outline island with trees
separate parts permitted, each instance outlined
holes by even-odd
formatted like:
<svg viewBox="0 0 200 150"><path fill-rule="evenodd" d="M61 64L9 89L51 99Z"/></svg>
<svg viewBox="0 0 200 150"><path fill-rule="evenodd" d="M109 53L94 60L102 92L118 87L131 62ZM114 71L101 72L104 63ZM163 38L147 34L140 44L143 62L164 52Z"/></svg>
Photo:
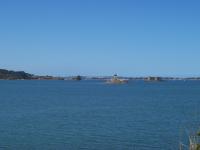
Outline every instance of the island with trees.
<svg viewBox="0 0 200 150"><path fill-rule="evenodd" d="M3 69L0 69L0 79L3 80L64 80L64 78L63 77L59 77L47 76L49 75L45 76L40 76L32 74L27 73L23 71L15 71Z"/></svg>

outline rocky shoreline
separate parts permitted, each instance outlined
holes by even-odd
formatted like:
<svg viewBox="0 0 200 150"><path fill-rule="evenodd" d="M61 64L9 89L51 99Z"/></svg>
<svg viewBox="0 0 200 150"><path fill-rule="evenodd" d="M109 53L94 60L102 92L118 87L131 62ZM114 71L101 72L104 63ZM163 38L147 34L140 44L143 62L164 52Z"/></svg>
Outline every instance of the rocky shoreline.
<svg viewBox="0 0 200 150"><path fill-rule="evenodd" d="M61 77L49 76L50 75L42 76L36 75L24 72L25 71L15 71L3 69L0 69L0 80L101 80L108 81L106 80L112 81L113 77L113 76L78 76L80 75L76 76ZM180 80L185 80L183 81L190 80L200 80L200 77L160 77L156 76L140 77L125 77L119 76L117 81L124 80L136 80L153 81L157 81Z"/></svg>

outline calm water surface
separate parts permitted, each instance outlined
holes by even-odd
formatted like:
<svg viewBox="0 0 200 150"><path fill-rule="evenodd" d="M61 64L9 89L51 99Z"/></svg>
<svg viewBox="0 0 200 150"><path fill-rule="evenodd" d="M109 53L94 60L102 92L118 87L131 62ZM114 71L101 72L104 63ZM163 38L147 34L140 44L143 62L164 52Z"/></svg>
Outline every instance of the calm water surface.
<svg viewBox="0 0 200 150"><path fill-rule="evenodd" d="M105 84L101 81L82 81L78 82L66 81L6 81L0 80L0 145L2 149L15 150L76 150L80 149L91 150L149 150L153 149L166 150L173 150L178 149L180 138L180 129L189 122L197 121L200 117L200 110L198 109L200 104L200 82L196 81L171 81L156 83L148 83L140 81L135 81L122 85L111 85Z"/></svg>

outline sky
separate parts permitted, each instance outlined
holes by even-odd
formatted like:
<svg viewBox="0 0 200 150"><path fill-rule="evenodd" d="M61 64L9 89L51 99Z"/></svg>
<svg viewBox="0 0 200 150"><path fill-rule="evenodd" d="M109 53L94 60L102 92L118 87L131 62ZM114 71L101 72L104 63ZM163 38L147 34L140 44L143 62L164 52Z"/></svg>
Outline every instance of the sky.
<svg viewBox="0 0 200 150"><path fill-rule="evenodd" d="M200 76L200 0L16 0L0 0L0 68L12 70L22 70L31 73L41 75L54 75L58 76L83 75L97 76L104 75L112 75L116 73L123 76L148 76L152 75L159 76Z"/></svg>

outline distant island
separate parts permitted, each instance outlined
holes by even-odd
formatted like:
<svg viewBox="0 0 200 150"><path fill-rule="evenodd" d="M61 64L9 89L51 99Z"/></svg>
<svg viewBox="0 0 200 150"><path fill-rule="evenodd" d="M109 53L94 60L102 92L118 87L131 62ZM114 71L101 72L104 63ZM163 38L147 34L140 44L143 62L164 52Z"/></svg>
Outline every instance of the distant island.
<svg viewBox="0 0 200 150"><path fill-rule="evenodd" d="M23 71L11 71L4 69L0 69L0 79L6 79L10 80L21 79L31 79L33 76L34 75L26 73Z"/></svg>
<svg viewBox="0 0 200 150"><path fill-rule="evenodd" d="M81 75L75 76L62 77L48 76L50 75L42 76L36 75L24 72L25 71L16 71L4 69L0 69L0 79L3 80L79 80L96 80L113 81L115 82L120 81L136 80L153 81L158 81L175 80L200 80L200 77L189 77L185 78L177 77L160 77L156 76L140 77L126 77L118 76L117 79L113 78L113 76L79 76Z"/></svg>
<svg viewBox="0 0 200 150"><path fill-rule="evenodd" d="M70 79L78 81L82 80L82 78L79 74L78 76L73 77Z"/></svg>
<svg viewBox="0 0 200 150"><path fill-rule="evenodd" d="M27 73L23 71L13 71L4 69L0 69L0 79L7 80L64 80L64 78L60 77L47 76L40 76Z"/></svg>

